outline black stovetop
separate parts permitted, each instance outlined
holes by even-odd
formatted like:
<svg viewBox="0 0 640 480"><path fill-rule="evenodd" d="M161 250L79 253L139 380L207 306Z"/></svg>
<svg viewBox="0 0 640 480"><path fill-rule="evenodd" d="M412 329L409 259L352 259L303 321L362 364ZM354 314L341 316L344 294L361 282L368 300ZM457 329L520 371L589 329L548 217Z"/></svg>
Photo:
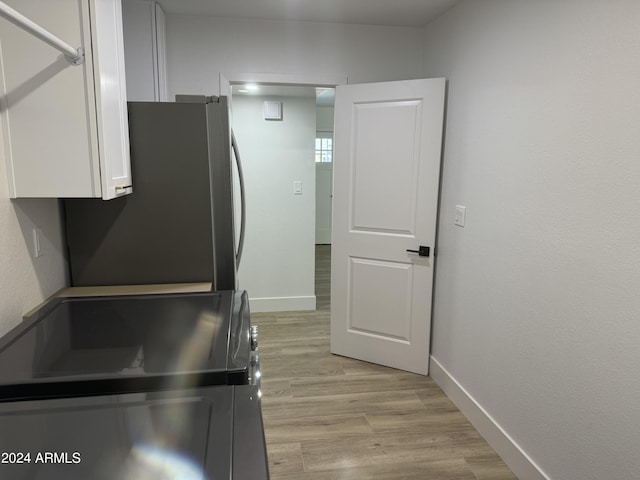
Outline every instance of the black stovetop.
<svg viewBox="0 0 640 480"><path fill-rule="evenodd" d="M0 340L0 401L11 400L120 393L187 388L207 385L246 384L248 379L249 357L249 312L246 292L221 291L200 293L98 297L55 298Z"/></svg>

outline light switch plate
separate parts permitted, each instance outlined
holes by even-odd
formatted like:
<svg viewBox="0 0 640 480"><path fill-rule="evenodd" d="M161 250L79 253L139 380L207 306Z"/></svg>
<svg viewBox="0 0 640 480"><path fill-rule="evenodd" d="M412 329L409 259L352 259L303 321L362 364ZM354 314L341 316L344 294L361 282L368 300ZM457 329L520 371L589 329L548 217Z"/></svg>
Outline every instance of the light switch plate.
<svg viewBox="0 0 640 480"><path fill-rule="evenodd" d="M301 195L302 193L302 181L294 181L293 184L293 190L295 195Z"/></svg>
<svg viewBox="0 0 640 480"><path fill-rule="evenodd" d="M462 227L465 227L466 206L456 205L455 210L455 222L454 220L455 225Z"/></svg>

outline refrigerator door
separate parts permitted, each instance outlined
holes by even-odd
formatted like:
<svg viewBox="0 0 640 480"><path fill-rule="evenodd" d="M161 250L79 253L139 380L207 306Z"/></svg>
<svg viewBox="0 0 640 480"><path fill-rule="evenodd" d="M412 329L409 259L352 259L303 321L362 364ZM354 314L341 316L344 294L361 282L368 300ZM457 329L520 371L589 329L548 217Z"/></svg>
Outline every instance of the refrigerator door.
<svg viewBox="0 0 640 480"><path fill-rule="evenodd" d="M228 134L228 114L225 99L220 99L221 103L196 104L186 103L129 102L129 117L132 171L135 194L109 201L89 199L68 199L64 201L72 286L158 284L169 283L212 282L214 290L233 289L236 284L230 153Z"/></svg>
<svg viewBox="0 0 640 480"><path fill-rule="evenodd" d="M214 276L213 282L216 290L232 290L237 288L237 273L234 220L233 179L230 144L228 109L226 97L220 97L215 101L206 103L207 121L209 131L208 142L210 159L211 193L214 257Z"/></svg>

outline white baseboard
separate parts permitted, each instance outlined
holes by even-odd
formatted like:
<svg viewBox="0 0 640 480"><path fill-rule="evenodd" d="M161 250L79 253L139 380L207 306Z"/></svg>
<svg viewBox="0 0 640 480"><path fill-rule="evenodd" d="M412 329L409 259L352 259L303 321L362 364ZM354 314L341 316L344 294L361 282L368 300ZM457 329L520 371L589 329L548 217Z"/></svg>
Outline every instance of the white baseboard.
<svg viewBox="0 0 640 480"><path fill-rule="evenodd" d="M430 376L487 441L520 480L550 480L550 477L546 475L524 451L464 388L432 355L430 361Z"/></svg>
<svg viewBox="0 0 640 480"><path fill-rule="evenodd" d="M289 311L305 311L316 310L316 296L299 296L297 297L276 297L254 298L250 297L249 302L251 312L266 312Z"/></svg>

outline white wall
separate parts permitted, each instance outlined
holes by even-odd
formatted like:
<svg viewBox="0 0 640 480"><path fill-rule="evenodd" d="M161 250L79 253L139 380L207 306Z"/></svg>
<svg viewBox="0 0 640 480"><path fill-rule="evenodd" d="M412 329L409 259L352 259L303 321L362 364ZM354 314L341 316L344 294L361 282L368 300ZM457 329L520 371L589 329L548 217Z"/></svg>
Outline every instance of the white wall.
<svg viewBox="0 0 640 480"><path fill-rule="evenodd" d="M317 107L316 112L316 130L319 132L334 132L334 107Z"/></svg>
<svg viewBox="0 0 640 480"><path fill-rule="evenodd" d="M379 81L420 77L423 70L423 29L302 22L250 20L181 15L166 15L168 81L170 99L177 93L196 94L218 94L220 73L284 74L299 77L348 77L350 83ZM253 246L248 228L243 263L239 275L242 287L248 290L252 298L252 311L282 309L282 302L269 300L258 301L257 298L269 299L313 296L313 257L306 257L300 268L305 269L311 268L309 276L291 276L291 268L285 271L278 269L279 261L292 262L284 250L271 259L272 265L261 264L266 260L259 258L268 247L259 242ZM238 116L239 97L234 97L233 113L239 142L245 157L247 148L255 148L263 151L261 143L252 139L254 132ZM314 171L312 142L308 178L304 183L304 201L314 201ZM285 183L275 191L292 201L293 172L289 172ZM274 215L279 209L269 208L271 192L254 202L262 209L261 214ZM309 210L303 222L309 222L311 239L308 244L313 249L314 210ZM276 247L289 237L289 231L273 232ZM246 189L253 195L260 195L262 191L248 184ZM250 132L245 143L240 137L243 126ZM275 179L257 179L259 185L263 180L271 183ZM310 306L309 300L303 300L300 304ZM306 236L301 229L294 234ZM289 107L285 106L285 123ZM313 132L315 136L315 112ZM291 299L287 304L295 305Z"/></svg>
<svg viewBox="0 0 640 480"><path fill-rule="evenodd" d="M3 142L0 131L0 337L19 323L26 312L59 289L67 285L67 268L62 247L62 229L58 201L51 199L31 199L9 200ZM43 255L37 258L33 257L33 242L32 231L35 226L42 230L41 245Z"/></svg>
<svg viewBox="0 0 640 480"><path fill-rule="evenodd" d="M155 57L156 50L154 17L155 3L149 0L123 0L122 4L123 16L123 35L125 55L127 101L156 101L157 95L157 83L154 73L157 71Z"/></svg>
<svg viewBox="0 0 640 480"><path fill-rule="evenodd" d="M165 16L158 3L151 0L122 0L123 18L123 34L125 57L126 83L127 97L128 101L167 101L166 82L166 74L165 25Z"/></svg>
<svg viewBox="0 0 640 480"><path fill-rule="evenodd" d="M315 183L316 187L315 216L315 243L324 245L331 244L332 240L332 209L333 187L333 163L316 163L316 170ZM334 130L334 107L319 107L316 108L316 132L329 133L332 135Z"/></svg>
<svg viewBox="0 0 640 480"><path fill-rule="evenodd" d="M198 94L218 94L219 73L267 73L301 75L331 75L348 76L350 83L415 78L421 77L423 59L422 30L415 28L389 27L282 21L267 21L173 15L166 16L168 82L170 99L177 93Z"/></svg>
<svg viewBox="0 0 640 480"><path fill-rule="evenodd" d="M448 101L433 329L433 357L552 480L636 479L640 470L640 321L640 87L640 2L619 0L597 1L467 0L427 27L425 75L449 77ZM453 226L455 204L467 205L466 228ZM537 478L527 473L520 479Z"/></svg>
<svg viewBox="0 0 640 480"><path fill-rule="evenodd" d="M316 122L315 97L269 97L233 96L235 133L241 154L246 188L247 224L244 251L239 272L240 288L247 290L250 296L252 311L315 310L314 275L315 263L315 164L314 157ZM263 102L268 99L282 101L283 121L267 121L263 119ZM293 181L302 181L302 195L293 195Z"/></svg>

